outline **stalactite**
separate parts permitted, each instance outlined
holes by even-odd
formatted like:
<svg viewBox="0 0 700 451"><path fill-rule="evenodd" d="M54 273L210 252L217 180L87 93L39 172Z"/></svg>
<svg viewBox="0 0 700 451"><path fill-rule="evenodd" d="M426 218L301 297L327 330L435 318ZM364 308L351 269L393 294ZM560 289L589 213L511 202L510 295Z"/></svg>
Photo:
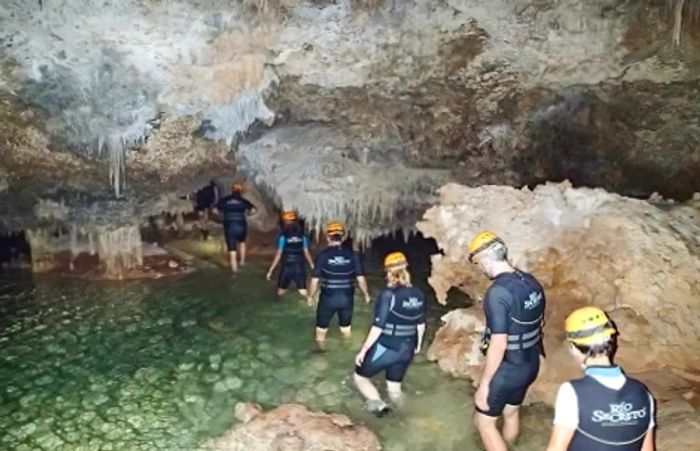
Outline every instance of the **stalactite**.
<svg viewBox="0 0 700 451"><path fill-rule="evenodd" d="M53 242L53 238L51 234L48 230L39 228L40 229L26 230L26 238L29 244L31 252L32 270L35 272L43 272L49 269L53 266L55 250L56 246Z"/></svg>

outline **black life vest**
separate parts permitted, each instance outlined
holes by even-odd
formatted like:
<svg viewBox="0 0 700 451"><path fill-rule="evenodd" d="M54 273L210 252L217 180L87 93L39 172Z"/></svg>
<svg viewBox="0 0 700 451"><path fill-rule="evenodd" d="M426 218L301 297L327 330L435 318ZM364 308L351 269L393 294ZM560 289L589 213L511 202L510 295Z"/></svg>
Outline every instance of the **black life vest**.
<svg viewBox="0 0 700 451"><path fill-rule="evenodd" d="M330 247L323 251L321 258L321 273L320 282L322 289L322 294L338 291L345 291L349 293L354 293L355 281L357 276L355 268L355 256L353 250L337 247Z"/></svg>
<svg viewBox="0 0 700 451"><path fill-rule="evenodd" d="M387 319L381 335L402 338L414 337L417 333L417 325L424 320L425 298L422 292L416 288L410 287L399 287L397 288L387 288L392 294L390 307Z"/></svg>
<svg viewBox="0 0 700 451"><path fill-rule="evenodd" d="M579 419L579 425L568 448L569 451L640 451L651 420L651 402L649 394L645 386L637 380L628 378L621 390L614 390L603 385L591 376L587 376L571 382L578 399Z"/></svg>
<svg viewBox="0 0 700 451"><path fill-rule="evenodd" d="M502 286L511 294L512 300L510 307L510 325L507 332L507 344L505 360L512 363L522 363L532 360L532 350L536 347L540 354L544 355L543 341L542 340L545 308L546 302L543 289L537 280L529 274L517 270L497 276L493 283ZM482 339L481 351L485 354L490 340L490 330L487 328Z"/></svg>
<svg viewBox="0 0 700 451"><path fill-rule="evenodd" d="M303 261L304 245L304 233L300 230L286 230L283 234L285 241L285 245L283 251L283 263L288 264L301 262Z"/></svg>
<svg viewBox="0 0 700 451"><path fill-rule="evenodd" d="M246 211L248 210L249 206L248 202L240 196L230 195L221 199L221 208L223 215L224 222L229 223L238 223L242 225L246 225Z"/></svg>

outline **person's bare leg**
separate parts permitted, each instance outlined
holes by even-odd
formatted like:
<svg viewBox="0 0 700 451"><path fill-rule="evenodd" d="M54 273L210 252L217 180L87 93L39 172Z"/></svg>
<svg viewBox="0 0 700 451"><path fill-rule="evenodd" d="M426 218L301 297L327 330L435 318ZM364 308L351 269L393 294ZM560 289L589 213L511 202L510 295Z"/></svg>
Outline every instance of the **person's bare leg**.
<svg viewBox="0 0 700 451"><path fill-rule="evenodd" d="M352 335L351 330L351 326L342 327L341 325L340 330L341 334L344 339L350 339Z"/></svg>
<svg viewBox="0 0 700 451"><path fill-rule="evenodd" d="M316 327L315 338L316 342L320 345L321 345L326 342L325 341L328 329L327 329Z"/></svg>
<svg viewBox="0 0 700 451"><path fill-rule="evenodd" d="M519 406L506 405L503 412L504 421L502 428L502 434L503 438L508 445L513 445L519 434Z"/></svg>
<svg viewBox="0 0 700 451"><path fill-rule="evenodd" d="M277 294L277 298L282 298L284 295L286 291L284 288L278 288L277 291L276 296Z"/></svg>
<svg viewBox="0 0 700 451"><path fill-rule="evenodd" d="M389 398L395 405L400 407L403 403L404 399L402 390L401 386L401 382L390 381L388 380L386 381L387 387L387 391Z"/></svg>
<svg viewBox="0 0 700 451"><path fill-rule="evenodd" d="M299 289L298 291L301 296L302 296L305 300L308 294L308 291L305 289Z"/></svg>
<svg viewBox="0 0 700 451"><path fill-rule="evenodd" d="M245 242L241 242L240 244L239 242L240 260L240 264L242 267L245 263L246 259L246 244Z"/></svg>
<svg viewBox="0 0 700 451"><path fill-rule="evenodd" d="M362 395L369 401L381 401L380 395L377 389L371 381L371 380L367 378L354 373L354 381L356 386Z"/></svg>
<svg viewBox="0 0 700 451"><path fill-rule="evenodd" d="M236 251L229 251L229 260L231 269L233 273L238 273L237 255Z"/></svg>
<svg viewBox="0 0 700 451"><path fill-rule="evenodd" d="M497 427L497 418L484 415L476 411L474 418L475 424L479 432L482 444L486 451L507 451L507 446L500 433Z"/></svg>

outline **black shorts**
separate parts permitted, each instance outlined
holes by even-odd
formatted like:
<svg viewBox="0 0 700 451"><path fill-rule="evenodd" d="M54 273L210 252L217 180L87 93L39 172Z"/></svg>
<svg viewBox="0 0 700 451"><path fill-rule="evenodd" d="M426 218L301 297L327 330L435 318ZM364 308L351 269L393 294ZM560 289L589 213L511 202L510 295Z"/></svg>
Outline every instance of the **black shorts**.
<svg viewBox="0 0 700 451"><path fill-rule="evenodd" d="M493 417L499 417L502 413L505 405L518 406L522 403L529 387L535 380L538 374L540 365L539 357L530 363L520 364L514 364L505 361L501 363L489 385L489 393L487 401L489 406L489 411L484 411L475 406L476 411L485 415Z"/></svg>
<svg viewBox="0 0 700 451"><path fill-rule="evenodd" d="M295 263L288 263L283 265L280 271L278 279L278 288L287 289L292 281L293 281L298 290L306 289L306 267L304 262L297 262Z"/></svg>
<svg viewBox="0 0 700 451"><path fill-rule="evenodd" d="M338 313L338 322L340 327L350 327L353 314L353 293L335 293L329 297L321 295L317 308L316 317L316 327L324 329L328 329L333 316Z"/></svg>
<svg viewBox="0 0 700 451"><path fill-rule="evenodd" d="M228 224L224 224L224 231L227 247L229 251L236 251L236 245L239 243L245 242L247 235L247 227L237 223L230 223Z"/></svg>
<svg viewBox="0 0 700 451"><path fill-rule="evenodd" d="M358 375L369 378L384 370L385 374L386 380L401 383L414 356L416 343L415 339L409 339L401 340L398 349L390 348L380 343L381 338L367 351L361 366L357 367L355 371Z"/></svg>

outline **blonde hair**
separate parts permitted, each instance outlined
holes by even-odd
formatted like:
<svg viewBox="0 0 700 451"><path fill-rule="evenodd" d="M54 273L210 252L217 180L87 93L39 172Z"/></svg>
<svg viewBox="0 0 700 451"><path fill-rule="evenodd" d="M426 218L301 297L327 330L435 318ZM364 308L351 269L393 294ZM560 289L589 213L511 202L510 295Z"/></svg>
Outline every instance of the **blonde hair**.
<svg viewBox="0 0 700 451"><path fill-rule="evenodd" d="M400 268L387 269L386 278L388 287L394 287L398 285L400 286L409 287L411 286L411 277L408 271L405 266Z"/></svg>

